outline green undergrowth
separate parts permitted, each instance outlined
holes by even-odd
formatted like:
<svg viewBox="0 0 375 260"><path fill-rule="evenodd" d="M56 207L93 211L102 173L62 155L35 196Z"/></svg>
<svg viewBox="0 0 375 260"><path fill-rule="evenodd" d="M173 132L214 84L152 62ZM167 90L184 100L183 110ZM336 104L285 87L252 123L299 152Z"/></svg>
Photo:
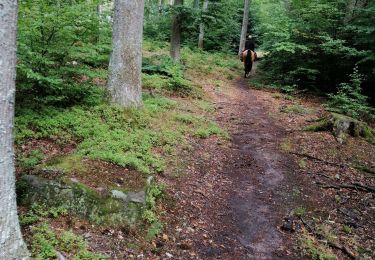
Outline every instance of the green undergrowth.
<svg viewBox="0 0 375 260"><path fill-rule="evenodd" d="M104 256L90 252L87 244L82 237L76 235L70 231L57 232L52 229L48 222L61 216L65 216L68 214L68 210L64 207L51 207L44 204L39 204L33 203L26 213L20 215L20 224L23 226L28 225L30 228L30 235L28 238L33 259L56 259L60 253L70 257L68 259L106 259Z"/></svg>
<svg viewBox="0 0 375 260"><path fill-rule="evenodd" d="M208 119L195 115L193 111L189 112L179 110L177 101L161 96L144 95L144 108L140 110L130 109L124 109L117 106L104 103L100 105L89 107L79 106L63 109L52 107L44 107L37 111L25 108L18 109L16 120L16 144L22 144L31 139L50 139L61 145L72 142L78 143L73 156L79 156L94 160L102 160L111 162L124 167L130 167L147 174L164 171L166 164L163 154L153 152L158 148L167 153L178 143L183 140L186 135L194 135L204 138L214 135L225 136L225 132ZM34 167L40 160L37 151L33 156L20 154L18 159L27 167ZM67 161L64 168L73 168ZM197 110L201 109L193 103L192 108ZM57 165L62 163L55 161Z"/></svg>
<svg viewBox="0 0 375 260"><path fill-rule="evenodd" d="M31 228L31 236L30 240L32 257L35 259L60 259L59 255L64 254L70 256L69 259L107 259L105 256L88 251L88 245L81 236L76 235L71 231L67 231L57 232L52 229L47 223L42 223Z"/></svg>
<svg viewBox="0 0 375 260"><path fill-rule="evenodd" d="M182 64L174 63L170 57L165 54L156 54L150 57L146 57L143 59L142 72L143 70L142 79L143 88L148 89L152 92L155 93L171 95L175 95L183 97L192 97L199 98L203 96L203 93L201 87L194 84L189 80L185 76L185 68Z"/></svg>
<svg viewBox="0 0 375 260"><path fill-rule="evenodd" d="M209 74L214 71L224 72L229 80L229 77L234 76L231 72L235 72L237 76L238 71L242 69L242 65L238 59L233 54L229 54L218 52L209 52L203 51L199 49L193 49L186 47L181 51L182 56L181 58L183 63L186 67L197 71L204 74Z"/></svg>

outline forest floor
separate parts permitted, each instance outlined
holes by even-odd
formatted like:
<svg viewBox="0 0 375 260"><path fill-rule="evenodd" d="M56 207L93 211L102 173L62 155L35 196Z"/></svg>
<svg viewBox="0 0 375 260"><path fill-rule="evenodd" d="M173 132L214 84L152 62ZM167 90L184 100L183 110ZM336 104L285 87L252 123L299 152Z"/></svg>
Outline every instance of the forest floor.
<svg viewBox="0 0 375 260"><path fill-rule="evenodd" d="M334 259L375 258L375 198L374 194L375 180L375 146L363 139L349 137L346 143L340 144L331 133L303 131L305 127L315 123L327 113L321 105L323 101L319 98L305 95L293 96L268 88L256 89L253 83L254 74L250 80L241 78L238 68L231 69L229 74L219 70L202 71L194 66L188 66L186 74L193 83L203 87L204 102L178 97L168 96L179 106L152 115L152 131L165 128L184 129L174 123L176 118L187 123L187 128L194 128L193 123L198 118L206 118L215 122L229 133L227 139L225 134L209 134L211 130L220 133L216 128L209 130L205 138L197 138L196 134L189 134L184 144L178 143L176 152L164 154L159 147L154 151L167 158L167 168L162 173L154 174L155 182L167 184L162 198L158 201L154 210L158 219L157 226L140 229L97 225L84 218L66 214L45 220L56 234L68 229L83 238L88 244L88 250L113 259ZM109 162L82 158L73 152L80 146L73 142L62 145L50 140L37 139L18 147L18 151L26 151L39 148L46 157L41 163L69 154L64 166L70 171L66 178L84 185L96 192L102 193L113 188L139 190L144 187L146 180L145 175L129 167L122 167ZM43 235L32 235L32 226L41 221L36 219L23 226L27 242L38 250L42 247L50 248L45 235L51 236L48 230L42 229ZM53 238L53 247L59 245L61 251L74 240L58 242ZM21 219L31 216L24 207L20 207ZM62 251L64 257L71 259L73 255ZM205 109L197 109L194 104L200 103ZM150 239L144 235L154 231ZM18 176L25 173L18 167ZM50 211L47 215L60 215ZM186 134L188 130L178 130Z"/></svg>
<svg viewBox="0 0 375 260"><path fill-rule="evenodd" d="M162 220L169 224L166 233L159 243L170 255L179 258L220 259L297 259L318 257L322 259L348 259L360 256L366 259L374 258L375 210L373 163L375 159L375 147L364 140L351 138L343 145L339 144L330 132L305 132L303 128L316 121L326 113L321 106L321 100L314 97L303 97L295 98L270 90L258 90L251 86L251 81L240 78L236 78L219 88L213 84L205 84L204 89L216 105L216 121L230 132L230 142L224 143L214 138L194 143L194 153L180 155L187 167L186 175L177 179L163 178L168 184L170 196L178 203L164 209L167 213ZM372 191L362 189L358 186L349 187L353 183L369 186ZM363 172L354 168L367 169ZM350 184L347 189L342 185Z"/></svg>

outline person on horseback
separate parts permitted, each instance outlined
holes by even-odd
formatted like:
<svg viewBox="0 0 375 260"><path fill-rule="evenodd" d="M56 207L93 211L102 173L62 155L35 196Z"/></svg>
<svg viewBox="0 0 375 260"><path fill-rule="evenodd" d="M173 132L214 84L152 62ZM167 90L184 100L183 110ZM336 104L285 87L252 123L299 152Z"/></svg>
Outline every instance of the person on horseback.
<svg viewBox="0 0 375 260"><path fill-rule="evenodd" d="M251 36L253 35L249 35L247 38L246 42L245 43L245 51L248 50L250 50L254 52L255 56L255 61L257 57L255 50L255 42L253 37Z"/></svg>
<svg viewBox="0 0 375 260"><path fill-rule="evenodd" d="M250 74L251 70L253 66L253 63L256 59L257 58L255 50L255 43L252 36L248 36L246 41L245 44L245 48L241 54L240 57L241 61L244 62L245 72L245 78L246 78L251 75Z"/></svg>

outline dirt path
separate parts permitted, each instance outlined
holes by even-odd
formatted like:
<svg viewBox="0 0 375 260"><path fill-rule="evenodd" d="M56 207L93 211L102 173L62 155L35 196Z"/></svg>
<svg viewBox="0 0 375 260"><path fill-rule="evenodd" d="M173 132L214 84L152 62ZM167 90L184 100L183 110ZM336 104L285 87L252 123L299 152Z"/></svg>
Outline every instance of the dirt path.
<svg viewBox="0 0 375 260"><path fill-rule="evenodd" d="M194 166L190 169L189 177L182 179L178 199L183 202L176 211L182 216L189 216L177 225L188 227L188 232L181 231L180 239L182 247L196 252L190 253L191 258L206 259L295 259L289 236L280 230L284 217L302 201L292 196L293 189L298 186L299 181L296 177L294 169L298 168L287 156L280 151L280 143L285 135L285 130L274 123L268 112L270 104L262 98L263 92L249 89L247 81L243 79L233 80L233 85L220 91L214 88L205 89L215 101L217 109L217 122L228 129L232 140L228 146L222 146L208 141L196 147L197 153L192 161L187 163ZM182 253L183 258L187 257Z"/></svg>
<svg viewBox="0 0 375 260"><path fill-rule="evenodd" d="M228 215L231 219L233 231L232 235L245 250L246 254L245 258L252 259L273 259L286 257L284 250L286 243L285 238L279 230L283 218L287 213L288 204L285 197L288 193L287 186L288 178L287 174L290 170L291 161L279 151L279 143L285 134L284 130L274 124L268 115L266 106L257 95L256 91L249 89L245 80L239 79L236 87L231 88L229 93L218 95L218 105L222 107L218 121L228 126L227 120L229 115L230 122L229 126L232 137L231 157L227 161L224 172L232 182L232 191L227 200L228 208Z"/></svg>

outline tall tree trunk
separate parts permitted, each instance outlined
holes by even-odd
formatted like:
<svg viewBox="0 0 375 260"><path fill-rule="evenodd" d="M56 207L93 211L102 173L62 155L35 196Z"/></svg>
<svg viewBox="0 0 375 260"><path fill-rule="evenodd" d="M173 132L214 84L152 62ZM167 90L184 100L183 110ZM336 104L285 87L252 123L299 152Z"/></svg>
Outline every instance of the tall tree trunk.
<svg viewBox="0 0 375 260"><path fill-rule="evenodd" d="M242 26L240 42L239 49L239 56L243 50L244 50L245 46L246 37L248 28L249 16L250 0L245 0L244 3L244 10Z"/></svg>
<svg viewBox="0 0 375 260"><path fill-rule="evenodd" d="M204 33L205 27L203 21L200 24L200 30L198 42L198 48L203 49L204 45ZM206 12L208 8L209 0L204 0L203 6L202 13L204 13Z"/></svg>
<svg viewBox="0 0 375 260"><path fill-rule="evenodd" d="M17 212L15 188L13 136L14 110L15 79L16 51L17 11L17 1L11 0L0 0L0 259L27 259L29 255L21 234L20 229Z"/></svg>
<svg viewBox="0 0 375 260"><path fill-rule="evenodd" d="M172 59L176 62L179 62L180 60L181 37L181 22L182 24L181 18L181 14L177 13L173 16L172 23L171 43L171 45L170 54ZM183 5L183 0L175 0L174 5L176 6Z"/></svg>
<svg viewBox="0 0 375 260"><path fill-rule="evenodd" d="M200 0L194 0L193 4L193 8L198 9L199 7Z"/></svg>
<svg viewBox="0 0 375 260"><path fill-rule="evenodd" d="M124 107L138 107L142 106L141 79L142 55L143 22L144 12L144 0L115 0L112 43L112 52L109 67L109 78L108 87L110 91L112 101Z"/></svg>

